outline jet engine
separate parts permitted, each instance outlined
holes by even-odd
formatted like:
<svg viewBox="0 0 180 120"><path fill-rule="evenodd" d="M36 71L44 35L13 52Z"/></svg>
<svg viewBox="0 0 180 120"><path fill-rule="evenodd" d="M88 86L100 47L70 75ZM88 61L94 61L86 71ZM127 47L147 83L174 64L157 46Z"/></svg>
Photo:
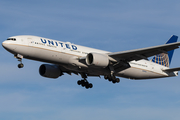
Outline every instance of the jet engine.
<svg viewBox="0 0 180 120"><path fill-rule="evenodd" d="M57 78L62 75L63 75L61 70L60 70L58 66L54 65L44 64L42 64L39 69L39 72L41 76L51 78Z"/></svg>
<svg viewBox="0 0 180 120"><path fill-rule="evenodd" d="M108 56L104 54L94 53L89 53L86 57L86 64L89 65L93 65L93 66L105 68L106 67L109 65L109 60Z"/></svg>

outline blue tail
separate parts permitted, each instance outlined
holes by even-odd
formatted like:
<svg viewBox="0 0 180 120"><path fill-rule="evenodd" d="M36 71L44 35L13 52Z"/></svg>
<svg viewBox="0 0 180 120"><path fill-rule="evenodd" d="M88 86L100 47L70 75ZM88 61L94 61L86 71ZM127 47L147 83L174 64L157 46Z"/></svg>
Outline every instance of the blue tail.
<svg viewBox="0 0 180 120"><path fill-rule="evenodd" d="M158 64L163 65L167 67L169 67L173 56L174 50L170 50L172 51L168 51L167 53L162 53L154 56L152 60L151 61ZM174 36L170 36L172 37L165 43L167 44L177 42L178 36L173 35Z"/></svg>

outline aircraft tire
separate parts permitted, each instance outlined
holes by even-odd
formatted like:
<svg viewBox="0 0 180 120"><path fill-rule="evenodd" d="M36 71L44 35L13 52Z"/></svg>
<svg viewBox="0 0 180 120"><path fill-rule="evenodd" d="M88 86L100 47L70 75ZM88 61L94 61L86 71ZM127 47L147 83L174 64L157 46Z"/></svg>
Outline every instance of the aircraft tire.
<svg viewBox="0 0 180 120"><path fill-rule="evenodd" d="M120 79L118 78L116 78L116 82L119 83L120 81Z"/></svg>
<svg viewBox="0 0 180 120"><path fill-rule="evenodd" d="M90 88L89 85L86 85L85 88L88 89Z"/></svg>
<svg viewBox="0 0 180 120"><path fill-rule="evenodd" d="M105 74L104 79L107 80L108 78L107 74L106 76Z"/></svg>
<svg viewBox="0 0 180 120"><path fill-rule="evenodd" d="M92 88L93 86L94 85L90 83L89 86L89 88Z"/></svg>
<svg viewBox="0 0 180 120"><path fill-rule="evenodd" d="M114 84L117 82L114 80L111 82Z"/></svg>
<svg viewBox="0 0 180 120"><path fill-rule="evenodd" d="M83 88L85 85L85 81L83 80L81 80L81 84Z"/></svg>
<svg viewBox="0 0 180 120"><path fill-rule="evenodd" d="M18 63L18 68L23 68L24 66L21 62L19 65Z"/></svg>
<svg viewBox="0 0 180 120"><path fill-rule="evenodd" d="M110 83L112 80L112 79L108 79Z"/></svg>
<svg viewBox="0 0 180 120"><path fill-rule="evenodd" d="M78 85L81 85L81 81L79 79L77 82Z"/></svg>

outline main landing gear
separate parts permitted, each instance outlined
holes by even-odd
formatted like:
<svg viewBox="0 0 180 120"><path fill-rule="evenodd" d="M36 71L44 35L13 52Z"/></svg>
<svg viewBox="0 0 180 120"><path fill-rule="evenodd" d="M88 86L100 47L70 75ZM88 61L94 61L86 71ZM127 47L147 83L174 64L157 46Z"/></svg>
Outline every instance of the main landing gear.
<svg viewBox="0 0 180 120"><path fill-rule="evenodd" d="M120 81L120 79L118 78L116 78L115 73L115 71L113 67L111 66L109 66L110 74L108 75L104 75L104 79L107 79L111 82L115 84L115 83L119 83Z"/></svg>
<svg viewBox="0 0 180 120"><path fill-rule="evenodd" d="M19 54L14 55L15 59L16 57L20 63L19 65L18 63L18 68L23 68L24 67L24 63L23 65L22 60L23 56Z"/></svg>
<svg viewBox="0 0 180 120"><path fill-rule="evenodd" d="M118 83L120 82L120 79L118 78L113 77L106 75L105 74L104 79L108 80L107 79L109 80L109 82L115 83L113 84Z"/></svg>
<svg viewBox="0 0 180 120"><path fill-rule="evenodd" d="M88 82L85 78L84 80L78 80L77 83L78 85L82 85L81 86L86 88L87 89L94 87L93 86L93 84Z"/></svg>
<svg viewBox="0 0 180 120"><path fill-rule="evenodd" d="M81 73L81 75L83 79L82 80L78 80L77 83L78 85L82 85L81 86L86 88L87 89L94 87L93 86L93 84L88 82L86 78L87 78L86 74L85 73Z"/></svg>

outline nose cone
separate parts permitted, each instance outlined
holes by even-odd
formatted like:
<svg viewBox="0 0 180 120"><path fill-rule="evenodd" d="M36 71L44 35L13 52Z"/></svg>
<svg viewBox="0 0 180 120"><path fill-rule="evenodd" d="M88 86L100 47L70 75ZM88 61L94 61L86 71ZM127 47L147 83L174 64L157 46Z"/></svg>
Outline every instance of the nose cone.
<svg viewBox="0 0 180 120"><path fill-rule="evenodd" d="M4 41L2 44L3 47L8 51L12 53L15 53L12 51L14 51L16 47L9 41Z"/></svg>
<svg viewBox="0 0 180 120"><path fill-rule="evenodd" d="M7 46L7 42L5 40L2 44L2 45L5 49Z"/></svg>

